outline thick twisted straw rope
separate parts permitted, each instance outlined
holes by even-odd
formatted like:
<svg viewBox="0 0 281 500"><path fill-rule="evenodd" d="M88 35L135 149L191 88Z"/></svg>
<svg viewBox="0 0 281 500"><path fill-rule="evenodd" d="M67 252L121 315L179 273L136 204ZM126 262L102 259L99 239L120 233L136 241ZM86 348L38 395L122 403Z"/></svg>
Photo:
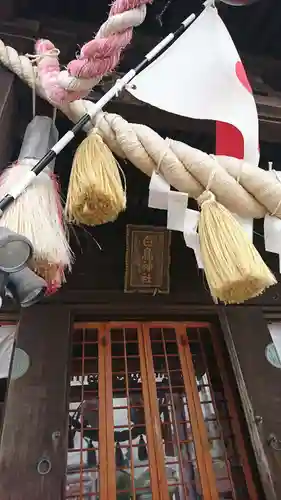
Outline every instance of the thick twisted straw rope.
<svg viewBox="0 0 281 500"><path fill-rule="evenodd" d="M101 27L94 39L85 44L82 48L79 57L69 63L66 70L60 71L58 52L52 42L48 40L39 40L36 45L36 54L42 58L38 63L38 72L41 83L46 95L51 102L57 106L86 96L89 92L100 80L103 76L114 69L119 62L122 50L131 42L133 31L133 27L139 26L144 20L146 16L146 4L151 3L152 0L115 0L110 10L109 16L107 20Z"/></svg>
<svg viewBox="0 0 281 500"><path fill-rule="evenodd" d="M196 199L200 196L207 186L211 175L215 171L211 189L217 200L232 212L242 217L263 218L267 212L281 218L281 184L272 172L268 172L237 159L228 157L217 157L203 152L178 141L162 139L157 133L145 125L137 124L130 124L120 116L114 114L102 113L97 117L97 126L104 140L113 152L119 156L127 159L146 174L151 177L153 170L159 170L170 185ZM95 105L91 102L85 100L73 102L67 111L67 116L75 122L80 118L85 110L93 114Z"/></svg>
<svg viewBox="0 0 281 500"><path fill-rule="evenodd" d="M104 140L113 152L122 158L126 158L147 175L151 176L153 171L158 169L167 181L178 190L184 192L197 199L207 186L211 173L215 170L216 174L212 183L212 190L218 201L231 211L242 217L262 218L267 212L281 218L281 184L273 173L265 171L234 158L210 156L181 142L171 140L166 141L150 128L139 124L130 124L118 115L102 113L97 118L97 126ZM0 40L0 61L30 86L34 87L34 69L29 57L21 56L11 47L6 47ZM74 123L78 121L85 113L94 114L95 104L86 100L79 100L59 107ZM46 98L41 86L37 79L36 88L38 94Z"/></svg>

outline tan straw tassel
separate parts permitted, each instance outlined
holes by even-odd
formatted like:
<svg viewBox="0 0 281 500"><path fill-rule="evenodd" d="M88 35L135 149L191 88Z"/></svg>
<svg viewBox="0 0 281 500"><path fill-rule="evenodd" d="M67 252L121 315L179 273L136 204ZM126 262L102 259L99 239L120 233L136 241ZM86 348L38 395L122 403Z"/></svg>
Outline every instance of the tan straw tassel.
<svg viewBox="0 0 281 500"><path fill-rule="evenodd" d="M115 220L121 211L124 211L126 207L126 195L122 185L119 171L119 167L109 148L104 143L100 135L94 131L85 138L76 151L71 172L65 209L65 213L68 221L78 224L83 224L94 226Z"/></svg>
<svg viewBox="0 0 281 500"><path fill-rule="evenodd" d="M214 195L209 191L205 191L197 200L201 208L198 230L199 234L201 251L206 276L210 290L215 302L219 300L225 303L241 303L259 295L267 288L277 283L276 279L264 262L260 255L237 220L224 206L217 202Z"/></svg>

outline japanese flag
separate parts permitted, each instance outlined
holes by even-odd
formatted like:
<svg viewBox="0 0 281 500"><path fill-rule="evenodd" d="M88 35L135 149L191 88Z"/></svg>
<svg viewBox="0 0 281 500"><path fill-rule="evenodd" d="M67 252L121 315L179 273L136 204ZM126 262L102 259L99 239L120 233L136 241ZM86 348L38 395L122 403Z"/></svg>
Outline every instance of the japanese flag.
<svg viewBox="0 0 281 500"><path fill-rule="evenodd" d="M257 110L253 94L240 58L229 32L213 6L208 6L194 22L164 53L132 80L131 85L127 88L131 94L140 100L171 113L196 119L212 120L225 123L230 127L235 128L240 137L243 151L242 158L257 166L259 162L259 131ZM225 148L221 148L220 154L226 154Z"/></svg>

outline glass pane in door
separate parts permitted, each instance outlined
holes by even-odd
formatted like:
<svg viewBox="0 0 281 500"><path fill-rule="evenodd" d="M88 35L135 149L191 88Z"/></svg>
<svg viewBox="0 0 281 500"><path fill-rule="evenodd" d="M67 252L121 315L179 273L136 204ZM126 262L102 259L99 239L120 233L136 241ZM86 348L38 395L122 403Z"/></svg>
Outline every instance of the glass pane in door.
<svg viewBox="0 0 281 500"><path fill-rule="evenodd" d="M145 414L143 392L143 385L140 362L140 349L138 341L138 328L110 328L111 344L112 374L113 402L115 459L117 500L145 500L151 499L150 472L147 438L147 425L145 419Z"/></svg>
<svg viewBox="0 0 281 500"><path fill-rule="evenodd" d="M186 393L177 342L175 328L163 328L149 327L148 332L152 353L154 374L150 374L155 380L159 412L161 423L163 450L165 456L166 472L169 488L170 498L174 500L198 500L202 498L202 490L199 477L189 407L189 397Z"/></svg>
<svg viewBox="0 0 281 500"><path fill-rule="evenodd" d="M99 494L99 400L98 388L99 382L99 357L98 338L99 332L97 328L85 329L75 329L73 335L71 365L71 371L69 405L69 422L66 491L65 499L80 500L99 499Z"/></svg>
<svg viewBox="0 0 281 500"><path fill-rule="evenodd" d="M192 356L200 402L205 424L207 430L214 472L215 471L217 487L220 499L242 500L249 500L249 496L239 455L236 447L235 438L232 426L232 421L233 415L230 415L227 400L224 392L224 388L217 362L210 331L208 328L187 328L186 332L189 346Z"/></svg>

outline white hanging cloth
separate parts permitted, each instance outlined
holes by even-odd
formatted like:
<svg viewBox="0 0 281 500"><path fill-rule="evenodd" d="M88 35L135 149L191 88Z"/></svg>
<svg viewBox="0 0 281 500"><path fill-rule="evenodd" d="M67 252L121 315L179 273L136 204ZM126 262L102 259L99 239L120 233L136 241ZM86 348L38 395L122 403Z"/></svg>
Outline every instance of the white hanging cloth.
<svg viewBox="0 0 281 500"><path fill-rule="evenodd" d="M11 360L12 353L15 339L16 325L7 326L0 326L0 379L8 378Z"/></svg>

